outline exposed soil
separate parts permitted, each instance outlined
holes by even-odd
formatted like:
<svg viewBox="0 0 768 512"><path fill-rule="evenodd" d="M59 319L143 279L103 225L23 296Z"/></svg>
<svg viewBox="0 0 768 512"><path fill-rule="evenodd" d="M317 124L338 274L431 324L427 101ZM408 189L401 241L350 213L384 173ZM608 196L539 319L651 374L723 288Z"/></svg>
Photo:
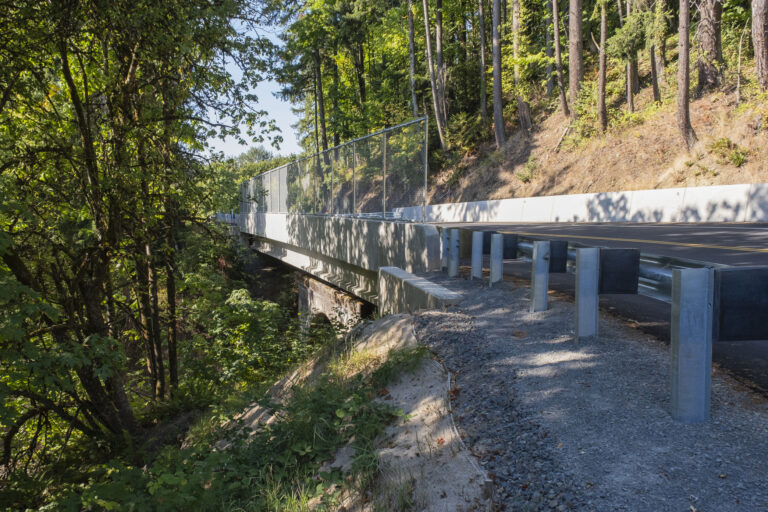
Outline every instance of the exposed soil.
<svg viewBox="0 0 768 512"><path fill-rule="evenodd" d="M493 148L486 147L477 154L469 156L435 176L429 204L521 197L679 187L768 182L768 130L766 126L766 105L758 102L736 106L736 93L720 91L693 100L691 104L691 118L700 142L690 154L686 151L678 133L674 100L668 99L656 112L646 111L639 115L634 126L614 127L604 136L597 135L585 140L576 140L571 136L562 137L569 121L559 112L540 118L531 137L527 138L517 131L510 136L503 152L493 152ZM713 143L726 138L745 152L746 161L738 167L712 147ZM651 91L647 87L635 98L640 112L652 103Z"/></svg>

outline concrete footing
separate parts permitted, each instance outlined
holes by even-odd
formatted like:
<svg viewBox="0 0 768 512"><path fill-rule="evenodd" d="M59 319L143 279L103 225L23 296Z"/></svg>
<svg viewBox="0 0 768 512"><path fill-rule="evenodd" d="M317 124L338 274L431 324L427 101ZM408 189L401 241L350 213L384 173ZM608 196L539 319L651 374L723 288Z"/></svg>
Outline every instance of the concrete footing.
<svg viewBox="0 0 768 512"><path fill-rule="evenodd" d="M448 262L448 273L449 277L458 277L459 259L459 244L460 230L455 228L449 230Z"/></svg>
<svg viewBox="0 0 768 512"><path fill-rule="evenodd" d="M483 246L484 238L485 233L480 231L474 231L472 235L472 244L471 267L471 279L482 279Z"/></svg>
<svg viewBox="0 0 768 512"><path fill-rule="evenodd" d="M579 339L597 336L598 330L599 298L598 292L600 248L584 248L576 250L576 270L575 287L576 309L576 337Z"/></svg>
<svg viewBox="0 0 768 512"><path fill-rule="evenodd" d="M495 283L500 282L503 278L503 252L504 248L503 235L501 234L495 233L491 235L490 248L490 283L491 287Z"/></svg>
<svg viewBox="0 0 768 512"><path fill-rule="evenodd" d="M706 268L673 270L672 287L671 356L671 413L674 419L687 423L694 423L707 421L709 417L712 363L712 326L714 270Z"/></svg>
<svg viewBox="0 0 768 512"><path fill-rule="evenodd" d="M461 295L413 274L396 267L382 267L379 271L379 312L382 316L387 314L410 313L424 309L441 309L449 305L458 303L461 299Z"/></svg>
<svg viewBox="0 0 768 512"><path fill-rule="evenodd" d="M549 270L549 257L550 245L548 241L535 241L533 249L531 279L531 295L530 312L543 311L547 309L547 301Z"/></svg>

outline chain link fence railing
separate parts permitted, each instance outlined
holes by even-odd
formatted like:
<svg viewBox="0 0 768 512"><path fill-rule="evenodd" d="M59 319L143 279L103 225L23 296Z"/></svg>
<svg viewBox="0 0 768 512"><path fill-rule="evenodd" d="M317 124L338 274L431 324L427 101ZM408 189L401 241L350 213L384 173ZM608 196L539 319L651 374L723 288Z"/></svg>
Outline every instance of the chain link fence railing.
<svg viewBox="0 0 768 512"><path fill-rule="evenodd" d="M427 147L428 127L426 118L422 117L342 144L319 153L301 158L252 178L241 184L241 213L257 212L390 217L394 208L410 206L426 206L427 164Z"/></svg>

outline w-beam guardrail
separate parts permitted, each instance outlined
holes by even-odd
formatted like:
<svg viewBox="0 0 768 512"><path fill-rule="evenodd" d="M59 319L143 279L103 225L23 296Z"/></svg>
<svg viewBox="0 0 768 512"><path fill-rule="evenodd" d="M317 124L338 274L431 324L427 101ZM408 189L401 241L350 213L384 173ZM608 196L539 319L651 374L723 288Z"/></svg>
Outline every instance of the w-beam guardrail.
<svg viewBox="0 0 768 512"><path fill-rule="evenodd" d="M731 267L719 264L640 253L638 249L622 249L586 246L582 244L489 231L471 230L472 279L482 279L482 256L490 254L490 269L498 268L503 259L525 258L531 260L531 313L547 310L548 277L550 273L575 272L576 319L575 332L577 340L598 335L599 294L642 294L671 304L671 414L677 420L690 423L706 421L709 417L713 341L736 341L768 339L768 323L763 320L768 312L768 267ZM443 250L441 266L452 276L458 275L461 228L443 229L441 236ZM492 271L489 286L499 279Z"/></svg>

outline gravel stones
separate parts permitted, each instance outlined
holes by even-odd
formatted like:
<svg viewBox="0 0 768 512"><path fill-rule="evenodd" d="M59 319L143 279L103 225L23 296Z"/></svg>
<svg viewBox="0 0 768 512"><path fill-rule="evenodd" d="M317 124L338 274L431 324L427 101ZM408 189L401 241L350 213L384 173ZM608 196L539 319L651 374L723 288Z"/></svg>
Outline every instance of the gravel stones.
<svg viewBox="0 0 768 512"><path fill-rule="evenodd" d="M495 478L497 503L500 509L540 511L591 510L707 511L768 510L768 414L768 406L762 398L741 387L727 376L715 375L712 385L712 421L702 425L683 425L669 416L668 349L656 340L621 325L617 320L601 314L599 339L578 342L573 339L574 304L550 299L550 310L528 314L528 290L505 283L490 289L477 281L454 280L437 273L424 276L465 296L463 302L445 312L430 311L415 315L416 334L454 374L453 408L460 431L480 463Z"/></svg>

